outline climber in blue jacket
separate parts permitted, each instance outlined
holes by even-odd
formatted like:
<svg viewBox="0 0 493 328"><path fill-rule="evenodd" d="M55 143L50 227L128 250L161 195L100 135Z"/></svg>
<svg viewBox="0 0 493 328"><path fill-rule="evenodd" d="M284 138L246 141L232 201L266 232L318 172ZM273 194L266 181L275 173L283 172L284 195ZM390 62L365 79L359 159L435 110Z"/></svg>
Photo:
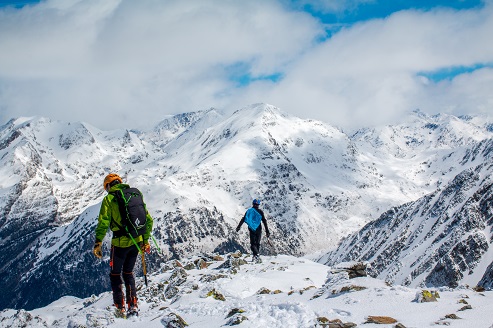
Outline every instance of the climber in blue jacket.
<svg viewBox="0 0 493 328"><path fill-rule="evenodd" d="M265 216L263 211L259 208L260 200L254 199L252 203L252 207L247 210L236 229L238 233L244 221L247 225L249 230L251 248L253 255L253 262L260 262L259 252L260 250L260 243L262 231L261 222L262 222L265 228L267 238L269 238L270 234Z"/></svg>

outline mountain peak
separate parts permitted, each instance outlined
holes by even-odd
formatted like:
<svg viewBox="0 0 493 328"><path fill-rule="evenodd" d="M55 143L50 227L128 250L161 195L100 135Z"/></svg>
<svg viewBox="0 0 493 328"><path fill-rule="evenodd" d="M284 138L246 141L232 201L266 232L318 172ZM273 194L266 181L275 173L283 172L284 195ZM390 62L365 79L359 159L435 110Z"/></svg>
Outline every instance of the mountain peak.
<svg viewBox="0 0 493 328"><path fill-rule="evenodd" d="M263 103L257 103L242 108L234 112L233 114L238 114L240 113L245 114L249 114L255 117L260 117L266 115L272 115L287 116L286 114L277 107L269 104Z"/></svg>

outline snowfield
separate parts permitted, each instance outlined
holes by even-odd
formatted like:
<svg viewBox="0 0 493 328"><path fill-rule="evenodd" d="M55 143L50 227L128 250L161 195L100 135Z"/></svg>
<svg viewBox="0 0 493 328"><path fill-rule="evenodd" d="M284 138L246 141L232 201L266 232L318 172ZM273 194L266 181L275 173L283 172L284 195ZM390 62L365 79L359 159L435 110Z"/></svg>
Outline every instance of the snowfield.
<svg viewBox="0 0 493 328"><path fill-rule="evenodd" d="M174 319L179 317L190 327L219 327L235 325L242 327L351 327L357 326L372 327L424 327L437 326L489 328L493 326L491 311L493 307L493 291L478 292L466 287L451 289L446 288L434 289L440 295L436 302L417 302L418 296L424 289L388 285L382 281L368 277L348 278L348 273L302 258L284 255L272 256L262 256L262 264L252 264L250 255L230 254L224 256L214 255L190 258L179 262L173 260L162 264L160 268L148 268L148 287L144 286L140 268L135 268L138 279L140 316L127 319L114 318L111 291L83 299L66 296L45 307L30 311L6 309L0 313L0 327L181 327ZM383 316L393 318L395 322L386 324L366 323L370 316Z"/></svg>

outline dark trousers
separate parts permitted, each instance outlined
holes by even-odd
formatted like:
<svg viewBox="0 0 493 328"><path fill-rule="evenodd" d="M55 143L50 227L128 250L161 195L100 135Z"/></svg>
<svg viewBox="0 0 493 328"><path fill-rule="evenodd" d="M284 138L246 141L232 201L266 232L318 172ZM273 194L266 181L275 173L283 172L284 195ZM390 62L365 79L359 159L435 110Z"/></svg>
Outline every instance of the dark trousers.
<svg viewBox="0 0 493 328"><path fill-rule="evenodd" d="M255 230L251 230L249 227L250 242L251 246L251 250L253 254L253 256L255 256L259 255L260 249L260 242L261 240L262 228L260 224L259 227Z"/></svg>
<svg viewBox="0 0 493 328"><path fill-rule="evenodd" d="M122 282L122 277L125 285L126 293L126 299L129 306L136 304L137 299L135 281L133 273L134 266L139 253L138 250L135 246L124 248L113 246L112 245L110 265L111 266L110 279L113 296L114 304L119 307L124 307L125 301L123 297Z"/></svg>

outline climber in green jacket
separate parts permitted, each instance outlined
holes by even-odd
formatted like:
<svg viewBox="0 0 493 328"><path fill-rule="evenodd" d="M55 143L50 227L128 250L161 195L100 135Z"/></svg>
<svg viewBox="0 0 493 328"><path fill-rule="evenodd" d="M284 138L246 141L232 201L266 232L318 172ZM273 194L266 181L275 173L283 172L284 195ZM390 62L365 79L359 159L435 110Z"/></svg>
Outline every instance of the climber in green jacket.
<svg viewBox="0 0 493 328"><path fill-rule="evenodd" d="M144 220L143 234L133 237L125 230L120 209L122 205L118 200L119 193L131 187L127 184L123 184L121 178L116 174L113 173L106 176L103 184L104 188L108 193L103 200L101 206L98 219L98 223L95 231L96 237L93 253L98 258L102 258L102 242L109 228L114 233L111 242L110 267L111 265L110 278L114 303L117 308L117 316L125 317L127 315L138 315L137 297L134 277L133 272L137 257L141 252L150 253L150 247L149 240L151 233L153 224L153 220L145 208L145 205L142 200L145 219ZM122 283L122 277L125 285L127 305L129 310L125 311L125 300L123 296ZM140 195L140 199L142 199L140 192L134 188Z"/></svg>

